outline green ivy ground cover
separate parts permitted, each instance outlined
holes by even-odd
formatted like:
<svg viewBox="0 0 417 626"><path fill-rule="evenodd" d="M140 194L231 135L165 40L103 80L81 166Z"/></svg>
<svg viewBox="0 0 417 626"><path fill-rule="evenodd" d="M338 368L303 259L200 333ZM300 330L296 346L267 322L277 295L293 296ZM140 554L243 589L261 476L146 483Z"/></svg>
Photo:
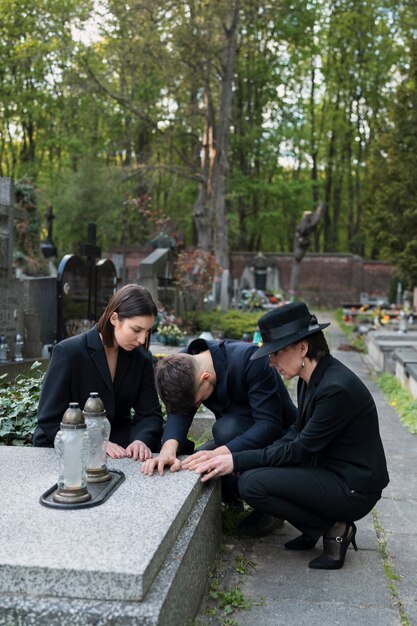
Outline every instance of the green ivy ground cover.
<svg viewBox="0 0 417 626"><path fill-rule="evenodd" d="M30 369L31 375L18 375L14 381L9 381L6 373L0 377L0 445L27 445L31 443L32 434L36 424L37 409L42 381L44 373L39 362L35 362Z"/></svg>

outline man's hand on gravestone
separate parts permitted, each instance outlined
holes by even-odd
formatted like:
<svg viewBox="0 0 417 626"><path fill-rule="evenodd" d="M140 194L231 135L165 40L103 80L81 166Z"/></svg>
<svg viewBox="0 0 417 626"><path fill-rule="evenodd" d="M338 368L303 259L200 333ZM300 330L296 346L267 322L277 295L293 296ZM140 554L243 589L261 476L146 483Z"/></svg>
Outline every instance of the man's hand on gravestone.
<svg viewBox="0 0 417 626"><path fill-rule="evenodd" d="M171 472L175 472L181 469L181 461L175 456L178 449L178 442L174 440L167 440L164 444L159 455L153 458L147 460L141 465L140 470L143 474L151 476L153 474L155 469L157 469L159 475L162 476L164 471L164 467L169 467Z"/></svg>
<svg viewBox="0 0 417 626"><path fill-rule="evenodd" d="M133 458L133 460L145 461L148 459L152 458L152 452L145 443L139 440L134 440L126 449L126 455Z"/></svg>
<svg viewBox="0 0 417 626"><path fill-rule="evenodd" d="M110 458L124 458L128 455L127 454L125 449L119 445L111 442L108 442L106 450L107 454Z"/></svg>
<svg viewBox="0 0 417 626"><path fill-rule="evenodd" d="M144 474L150 476L153 474L155 469L157 469L159 475L162 476L164 471L164 467L169 467L171 472L175 472L181 469L181 465L180 460L175 457L170 456L166 454L161 453L160 455L154 458L146 460L140 467L140 471Z"/></svg>

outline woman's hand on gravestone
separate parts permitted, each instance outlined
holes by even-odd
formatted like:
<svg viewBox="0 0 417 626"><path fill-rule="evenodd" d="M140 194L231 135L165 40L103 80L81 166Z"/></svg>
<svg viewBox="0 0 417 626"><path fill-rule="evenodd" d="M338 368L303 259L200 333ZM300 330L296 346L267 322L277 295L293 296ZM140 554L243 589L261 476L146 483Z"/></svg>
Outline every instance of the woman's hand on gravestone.
<svg viewBox="0 0 417 626"><path fill-rule="evenodd" d="M148 459L152 458L152 452L145 443L139 440L134 440L126 449L126 456L133 458L133 460L145 461Z"/></svg>
<svg viewBox="0 0 417 626"><path fill-rule="evenodd" d="M201 481L205 482L213 478L217 478L223 476L233 473L234 466L232 454L229 451L228 454L223 454L212 458L198 465L194 471L202 475Z"/></svg>
<svg viewBox="0 0 417 626"><path fill-rule="evenodd" d="M209 460L217 456L230 453L226 446L221 446L213 450L202 450L191 455L186 458L181 464L181 468L187 470L194 471L200 465L204 462Z"/></svg>
<svg viewBox="0 0 417 626"><path fill-rule="evenodd" d="M106 450L107 454L110 458L124 458L128 455L127 454L125 449L119 445L111 442L108 442Z"/></svg>

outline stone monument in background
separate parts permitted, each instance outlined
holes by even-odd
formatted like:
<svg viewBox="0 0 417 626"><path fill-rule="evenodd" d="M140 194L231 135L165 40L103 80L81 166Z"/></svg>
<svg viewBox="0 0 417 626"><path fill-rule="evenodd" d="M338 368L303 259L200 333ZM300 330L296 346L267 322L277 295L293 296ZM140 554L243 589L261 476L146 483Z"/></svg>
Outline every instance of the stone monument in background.
<svg viewBox="0 0 417 626"><path fill-rule="evenodd" d="M96 241L96 224L88 224L87 231L87 241L81 244L80 249L81 254L87 258L87 262L80 256L72 254L65 255L59 265L57 275L57 341L79 334L90 328L98 319L116 288L117 274L114 264L109 259L100 259L101 250Z"/></svg>
<svg viewBox="0 0 417 626"><path fill-rule="evenodd" d="M23 292L23 285L14 277L13 266L13 243L14 221L16 215L14 183L12 179L2 177L0 181L0 334L7 345L6 360L14 360L14 345L16 333L23 334L23 312L22 308Z"/></svg>
<svg viewBox="0 0 417 626"><path fill-rule="evenodd" d="M276 293L280 291L280 282L279 271L274 260L266 257L262 252L258 252L253 258L251 264L245 266L240 279L239 289L246 290L254 289L266 292Z"/></svg>

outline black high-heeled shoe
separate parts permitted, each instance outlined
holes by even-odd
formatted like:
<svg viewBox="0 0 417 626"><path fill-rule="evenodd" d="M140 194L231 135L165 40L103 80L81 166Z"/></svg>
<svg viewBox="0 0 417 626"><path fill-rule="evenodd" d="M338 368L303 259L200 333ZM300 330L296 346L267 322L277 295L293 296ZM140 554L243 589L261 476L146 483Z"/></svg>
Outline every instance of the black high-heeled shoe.
<svg viewBox="0 0 417 626"><path fill-rule="evenodd" d="M310 562L308 567L315 569L339 569L343 567L347 550L351 542L356 552L358 550L355 539L357 528L353 522L348 522L342 536L333 536L323 535L323 554Z"/></svg>
<svg viewBox="0 0 417 626"><path fill-rule="evenodd" d="M306 535L303 534L285 543L284 547L289 550L300 551L306 551L312 549L317 544L318 539L314 539Z"/></svg>

